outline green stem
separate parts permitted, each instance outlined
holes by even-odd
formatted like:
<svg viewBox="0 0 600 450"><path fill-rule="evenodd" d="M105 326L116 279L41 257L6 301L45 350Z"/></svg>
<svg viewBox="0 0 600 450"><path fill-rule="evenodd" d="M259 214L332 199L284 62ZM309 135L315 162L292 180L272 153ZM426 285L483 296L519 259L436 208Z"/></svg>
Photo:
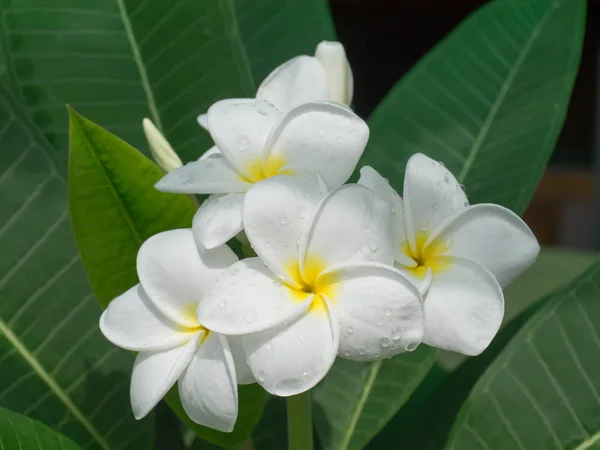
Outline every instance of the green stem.
<svg viewBox="0 0 600 450"><path fill-rule="evenodd" d="M288 450L313 450L313 440L312 417L310 391L305 393L287 398L288 443Z"/></svg>

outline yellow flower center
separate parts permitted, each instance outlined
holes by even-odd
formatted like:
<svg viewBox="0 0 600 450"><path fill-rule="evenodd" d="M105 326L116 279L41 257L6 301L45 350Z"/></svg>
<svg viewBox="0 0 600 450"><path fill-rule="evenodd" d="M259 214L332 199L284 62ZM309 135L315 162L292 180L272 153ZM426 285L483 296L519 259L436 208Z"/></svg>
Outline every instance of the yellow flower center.
<svg viewBox="0 0 600 450"><path fill-rule="evenodd" d="M282 169L286 165L286 161L284 157L280 155L272 155L264 162L261 157L247 162L246 162L245 167L250 176L249 179L243 176L242 177L243 181L248 181L254 183L267 178L277 175L294 175L290 169Z"/></svg>
<svg viewBox="0 0 600 450"><path fill-rule="evenodd" d="M305 301L308 296L314 295L314 298L309 308L309 311L320 312L326 312L326 307L325 296L331 301L335 301L335 288L338 281L334 275L328 275L317 283L317 278L326 268L325 262L320 258L316 256L308 256L305 260L303 275L296 260L286 266L286 271L300 287L288 286L292 292L292 296L296 301L300 302Z"/></svg>
<svg viewBox="0 0 600 450"><path fill-rule="evenodd" d="M418 264L414 267L407 267L405 268L419 278L425 278L428 269L431 269L433 275L448 268L446 263L435 256L442 255L448 251L448 246L436 239L425 248L425 244L429 238L428 234L420 231L415 237L415 251L413 252L407 240L402 243L401 251Z"/></svg>

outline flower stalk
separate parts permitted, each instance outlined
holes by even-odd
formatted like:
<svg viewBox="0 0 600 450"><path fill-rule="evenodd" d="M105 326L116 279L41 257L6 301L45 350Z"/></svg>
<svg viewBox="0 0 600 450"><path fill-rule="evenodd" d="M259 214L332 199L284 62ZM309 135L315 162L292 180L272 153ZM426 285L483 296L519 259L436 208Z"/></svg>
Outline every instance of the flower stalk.
<svg viewBox="0 0 600 450"><path fill-rule="evenodd" d="M288 450L313 450L313 440L312 417L310 390L301 394L292 396L287 398L288 443Z"/></svg>

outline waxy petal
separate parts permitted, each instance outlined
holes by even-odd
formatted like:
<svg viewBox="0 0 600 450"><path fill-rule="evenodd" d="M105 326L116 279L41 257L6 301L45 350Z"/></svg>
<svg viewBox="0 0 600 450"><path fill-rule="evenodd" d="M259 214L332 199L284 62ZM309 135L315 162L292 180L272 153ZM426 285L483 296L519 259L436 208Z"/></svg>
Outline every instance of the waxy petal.
<svg viewBox="0 0 600 450"><path fill-rule="evenodd" d="M469 355L476 355L485 350L499 329L504 314L504 302L502 290L493 275L477 263L463 258L441 256L436 258L437 265L446 267L434 274L432 282L424 301L425 321L425 333L423 342L432 346Z"/></svg>
<svg viewBox="0 0 600 450"><path fill-rule="evenodd" d="M143 118L143 127L154 161L166 172L170 172L182 166L182 162L169 143L159 130L156 127L152 121L147 118Z"/></svg>
<svg viewBox="0 0 600 450"><path fill-rule="evenodd" d="M326 99L328 91L325 69L316 58L302 55L294 58L284 63L271 72L258 88L256 98L266 100L284 112L304 103Z"/></svg>
<svg viewBox="0 0 600 450"><path fill-rule="evenodd" d="M168 173L156 183L155 187L159 190L165 192L196 194L214 194L241 193L247 191L251 184L248 180L242 177L225 159L222 155L215 154L206 158L202 157L197 161L189 163Z"/></svg>
<svg viewBox="0 0 600 450"><path fill-rule="evenodd" d="M336 309L339 318L341 334L339 355L344 358L361 361L366 361L390 357L403 352L414 350L422 341L424 330L424 317L422 301L419 291L406 277L392 267L370 262L361 262L336 266L328 270L317 278L317 289L326 292Z"/></svg>
<svg viewBox="0 0 600 450"><path fill-rule="evenodd" d="M238 415L238 400L235 367L228 343L224 336L220 336L215 333L209 333L202 342L179 381L178 386L181 403L186 413L195 423L224 432L229 432L233 430Z"/></svg>
<svg viewBox="0 0 600 450"><path fill-rule="evenodd" d="M272 160L280 162L284 170L290 170L293 175L294 169L319 171L331 189L340 186L347 181L355 168L368 140L369 130L365 122L347 108L341 105L327 102L315 102L304 104L288 112L274 128L265 145L264 161Z"/></svg>
<svg viewBox="0 0 600 450"><path fill-rule="evenodd" d="M142 352L137 355L133 368L131 380L130 394L132 409L136 419L140 419L146 416L171 388L183 373L191 360L199 345L204 333L199 331L185 344L171 349L158 352Z"/></svg>
<svg viewBox="0 0 600 450"><path fill-rule="evenodd" d="M291 289L279 279L257 258L248 258L234 264L225 272L221 275L212 289L206 293L196 312L198 319L202 325L211 330L227 335L241 335L260 331L277 326L286 321L292 320L302 314L310 304L313 295Z"/></svg>
<svg viewBox="0 0 600 450"><path fill-rule="evenodd" d="M228 194L224 195L213 195L204 201L196 213L193 220L192 229L196 241L201 249L213 249L224 244L240 232L243 227L241 214L245 194Z"/></svg>
<svg viewBox="0 0 600 450"><path fill-rule="evenodd" d="M403 195L406 232L409 243L413 252L415 252L419 234L430 236L437 234L440 226L449 218L468 207L466 195L454 176L440 163L420 153L412 156L408 161L405 175Z"/></svg>
<svg viewBox="0 0 600 450"><path fill-rule="evenodd" d="M152 303L139 283L111 301L111 302L100 318L100 328L105 337L114 344L127 350L136 351L152 351L163 350L178 346L188 341L191 335L166 318Z"/></svg>
<svg viewBox="0 0 600 450"><path fill-rule="evenodd" d="M352 261L375 261L390 265L393 261L393 245L391 213L388 203L368 188L357 185L346 185L330 193L322 202L316 212L310 228L300 246L300 256L301 272L304 280L310 284L320 272L331 266Z"/></svg>
<svg viewBox="0 0 600 450"><path fill-rule="evenodd" d="M153 236L144 242L139 250L137 260L137 270L140 282L152 303L169 319L185 327L197 327L198 323L195 315L195 311L205 292L212 287L218 277L223 271L237 260L237 256L225 245L203 253L199 253L191 229L180 229L163 232Z"/></svg>
<svg viewBox="0 0 600 450"><path fill-rule="evenodd" d="M197 116L197 123L204 129L208 131L208 116L205 112L205 114L201 114Z"/></svg>
<svg viewBox="0 0 600 450"><path fill-rule="evenodd" d="M540 246L532 232L522 219L511 211L501 206L492 204L479 204L470 207L458 215L441 230L440 234L429 243L436 248L444 248L447 255L462 257L475 261L483 266L494 275L502 287L506 287L519 275L534 263L540 250Z"/></svg>
<svg viewBox="0 0 600 450"><path fill-rule="evenodd" d="M324 299L319 299L317 305L292 322L278 328L242 337L242 343L251 369L257 382L269 393L285 397L302 393L312 388L326 375L334 361L339 347L339 326L332 314L331 308Z"/></svg>
<svg viewBox="0 0 600 450"><path fill-rule="evenodd" d="M214 145L205 151L199 159L199 160L203 160L216 157L218 156L222 157L221 153L216 145Z"/></svg>
<svg viewBox="0 0 600 450"><path fill-rule="evenodd" d="M243 210L243 220L245 232L254 250L269 269L292 286L299 288L303 286L298 267L298 243L301 237L307 230L312 220L313 215L322 197L314 182L312 186L306 181L292 177L281 175L264 180L254 185L246 194Z"/></svg>
<svg viewBox="0 0 600 450"><path fill-rule="evenodd" d="M268 136L271 130L281 117L281 112L271 104L263 100L249 99L229 99L216 102L210 107L207 114L210 134L222 154L235 169L249 180L256 181L262 178L262 163L263 149Z"/></svg>
<svg viewBox="0 0 600 450"><path fill-rule="evenodd" d="M327 75L327 99L345 104L350 105L353 95L353 78L351 69L347 59L343 45L338 42L324 41L318 44L315 54L316 59L321 63Z"/></svg>
<svg viewBox="0 0 600 450"><path fill-rule="evenodd" d="M246 356L243 349L242 342L243 337L235 336L228 336L227 339L234 363L236 372L237 384L242 385L252 384L256 382L246 360Z"/></svg>

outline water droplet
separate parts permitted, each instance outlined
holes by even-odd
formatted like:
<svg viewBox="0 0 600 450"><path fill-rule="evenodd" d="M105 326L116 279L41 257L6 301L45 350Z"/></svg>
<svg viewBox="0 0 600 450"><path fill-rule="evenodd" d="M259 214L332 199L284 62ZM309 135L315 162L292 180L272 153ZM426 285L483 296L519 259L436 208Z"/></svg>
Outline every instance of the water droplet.
<svg viewBox="0 0 600 450"><path fill-rule="evenodd" d="M374 240L370 240L368 241L368 245L369 249L373 252L375 252L378 250L378 246L376 242Z"/></svg>
<svg viewBox="0 0 600 450"><path fill-rule="evenodd" d="M297 208L297 216L302 219L306 217L307 213L307 210L305 206L301 205Z"/></svg>
<svg viewBox="0 0 600 450"><path fill-rule="evenodd" d="M251 323L257 320L258 316L257 311L253 309L250 309L246 311L243 316L245 321L248 323Z"/></svg>
<svg viewBox="0 0 600 450"><path fill-rule="evenodd" d="M264 348L265 348L266 351L270 351L274 348L273 347L271 343L267 343Z"/></svg>
<svg viewBox="0 0 600 450"><path fill-rule="evenodd" d="M265 382L267 375L264 371L260 371L258 375L258 381L261 382Z"/></svg>
<svg viewBox="0 0 600 450"><path fill-rule="evenodd" d="M450 179L447 175L444 175L443 179L445 183L449 183Z"/></svg>
<svg viewBox="0 0 600 450"><path fill-rule="evenodd" d="M466 186L464 184L460 184L459 186L462 191L465 192L466 192Z"/></svg>
<svg viewBox="0 0 600 450"><path fill-rule="evenodd" d="M387 317L391 317L392 313L390 308L385 308L384 311L385 316Z"/></svg>
<svg viewBox="0 0 600 450"><path fill-rule="evenodd" d="M405 350L410 352L415 350L418 347L418 343L416 342L412 342L414 343L410 343L406 346Z"/></svg>
<svg viewBox="0 0 600 450"><path fill-rule="evenodd" d="M223 310L227 308L227 301L223 300L222 299L219 303L219 307L222 311Z"/></svg>
<svg viewBox="0 0 600 450"><path fill-rule="evenodd" d="M274 279L276 280L273 280L273 285L277 287L281 287L282 286L282 282L278 279Z"/></svg>
<svg viewBox="0 0 600 450"><path fill-rule="evenodd" d="M352 326L348 326L347 330L348 332L348 334L352 334L354 332L354 328Z"/></svg>
<svg viewBox="0 0 600 450"><path fill-rule="evenodd" d="M340 136L341 137L337 137L336 140L338 143L342 143L344 142L344 138Z"/></svg>
<svg viewBox="0 0 600 450"><path fill-rule="evenodd" d="M297 338L299 342L304 342L305 338L304 334L299 334Z"/></svg>
<svg viewBox="0 0 600 450"><path fill-rule="evenodd" d="M229 273L234 276L238 274L239 272L239 268L233 266L229 268Z"/></svg>
<svg viewBox="0 0 600 450"><path fill-rule="evenodd" d="M396 212L396 205L395 207L394 203L390 202L390 210L392 214L395 214Z"/></svg>
<svg viewBox="0 0 600 450"><path fill-rule="evenodd" d="M319 129L318 136L319 138L323 138L325 135L325 130L321 129L320 131Z"/></svg>
<svg viewBox="0 0 600 450"><path fill-rule="evenodd" d="M375 359L379 358L381 354L379 351L376 351L373 356L374 356Z"/></svg>
<svg viewBox="0 0 600 450"><path fill-rule="evenodd" d="M285 215L281 215L279 219L279 223L282 225L284 225L288 223L288 219Z"/></svg>
<svg viewBox="0 0 600 450"><path fill-rule="evenodd" d="M346 350L344 353L345 356L348 357L352 354L351 353L349 350Z"/></svg>
<svg viewBox="0 0 600 450"><path fill-rule="evenodd" d="M378 319L377 324L378 326L382 326L384 323L384 319L382 315L378 315Z"/></svg>
<svg viewBox="0 0 600 450"><path fill-rule="evenodd" d="M396 327L392 330L391 337L393 341L399 341L402 337L401 330L397 327Z"/></svg>
<svg viewBox="0 0 600 450"><path fill-rule="evenodd" d="M465 208L469 206L469 204L466 200L463 204L463 205Z"/></svg>
<svg viewBox="0 0 600 450"><path fill-rule="evenodd" d="M441 161L439 161L439 164L443 167L445 167L445 164Z"/></svg>
<svg viewBox="0 0 600 450"><path fill-rule="evenodd" d="M242 152L244 152L248 150L249 146L248 140L244 138L240 138L238 144L238 149Z"/></svg>
<svg viewBox="0 0 600 450"><path fill-rule="evenodd" d="M365 350L361 348L361 349L358 350L358 354L362 356L363 355L365 354Z"/></svg>
<svg viewBox="0 0 600 450"><path fill-rule="evenodd" d="M388 338L384 337L383 336L380 340L380 343L381 347L386 348L389 346L390 342Z"/></svg>

